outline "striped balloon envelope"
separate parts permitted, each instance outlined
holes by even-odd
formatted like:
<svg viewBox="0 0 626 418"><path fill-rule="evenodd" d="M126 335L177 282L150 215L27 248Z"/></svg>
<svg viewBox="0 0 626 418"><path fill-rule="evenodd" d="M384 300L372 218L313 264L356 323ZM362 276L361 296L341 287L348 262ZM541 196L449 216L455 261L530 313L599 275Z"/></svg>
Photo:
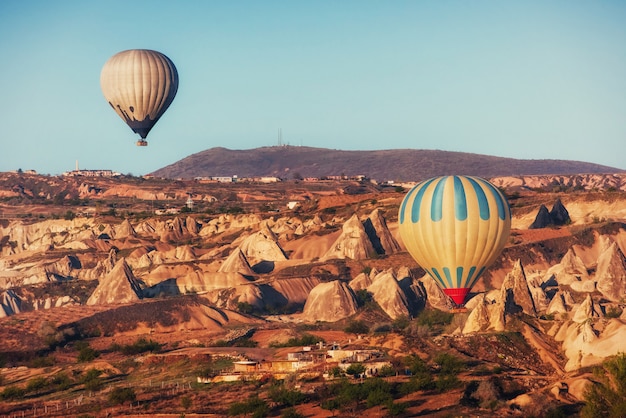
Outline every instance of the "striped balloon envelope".
<svg viewBox="0 0 626 418"><path fill-rule="evenodd" d="M407 193L399 208L399 232L407 250L419 265L433 277L447 295L458 305L462 305L469 291L487 267L495 261L507 242L510 233L511 221L511 214L508 202L502 193L486 180L477 177L465 176L444 176L430 179L418 184Z"/></svg>
<svg viewBox="0 0 626 418"><path fill-rule="evenodd" d="M143 146L147 145L146 137L156 123L172 103L177 92L179 82L177 69L172 61L165 55L157 51L141 49L134 49L120 52L111 57L102 67L100 79L102 92L110 106L131 129L142 137L136 144Z"/></svg>

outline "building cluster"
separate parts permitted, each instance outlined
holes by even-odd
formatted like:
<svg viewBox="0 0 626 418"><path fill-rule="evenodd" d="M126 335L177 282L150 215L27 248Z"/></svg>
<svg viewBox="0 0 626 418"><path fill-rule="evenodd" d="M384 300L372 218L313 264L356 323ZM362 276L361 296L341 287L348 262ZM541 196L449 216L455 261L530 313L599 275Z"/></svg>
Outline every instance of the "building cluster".
<svg viewBox="0 0 626 418"><path fill-rule="evenodd" d="M245 182L254 183L274 183L282 181L280 178L268 176L264 177L239 177L235 175L233 176L215 176L199 177L195 177L194 180L203 183L240 183Z"/></svg>
<svg viewBox="0 0 626 418"><path fill-rule="evenodd" d="M67 177L76 177L80 176L87 177L116 177L121 176L121 173L110 170L105 170L103 169L99 170L95 170L78 169L62 173L62 176Z"/></svg>
<svg viewBox="0 0 626 418"><path fill-rule="evenodd" d="M240 358L233 362L233 368L215 377L197 377L198 383L212 383L245 380L257 380L268 374L280 379L289 374L296 373L317 373L327 378L332 378L331 370L336 367L345 372L354 363L363 364L365 371L361 377L376 376L381 368L391 366L390 362L383 359L383 353L377 350L361 349L342 349L338 344L334 343L326 349L321 342L318 346L303 346L300 350L287 353L287 359L269 360L254 360L246 358Z"/></svg>
<svg viewBox="0 0 626 418"><path fill-rule="evenodd" d="M271 176L241 177L235 176L217 176L195 177L194 180L205 183L240 183L244 182L257 183L274 183L284 181L280 178ZM334 176L308 177L299 179L306 182L337 181L363 181L368 180L368 177L364 175L349 176L343 175L332 175Z"/></svg>

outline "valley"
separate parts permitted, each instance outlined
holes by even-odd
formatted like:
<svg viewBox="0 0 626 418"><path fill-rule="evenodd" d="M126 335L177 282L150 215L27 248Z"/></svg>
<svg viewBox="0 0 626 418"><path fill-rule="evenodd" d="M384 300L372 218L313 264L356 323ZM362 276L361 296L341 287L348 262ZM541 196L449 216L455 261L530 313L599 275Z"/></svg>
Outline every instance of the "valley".
<svg viewBox="0 0 626 418"><path fill-rule="evenodd" d="M597 381L591 370L618 353L626 340L626 176L618 174L501 177L489 179L508 196L512 212L512 233L501 255L474 287L464 309L458 309L407 252L398 234L398 206L411 184L378 184L374 182L339 180L310 182L291 180L274 183L231 183L132 177L108 178L53 177L21 173L0 174L0 332L0 416L214 416L266 414L257 416L543 416L547 414L578 415L585 404L584 388ZM530 229L543 204L549 211L559 201L570 215L567 224Z"/></svg>

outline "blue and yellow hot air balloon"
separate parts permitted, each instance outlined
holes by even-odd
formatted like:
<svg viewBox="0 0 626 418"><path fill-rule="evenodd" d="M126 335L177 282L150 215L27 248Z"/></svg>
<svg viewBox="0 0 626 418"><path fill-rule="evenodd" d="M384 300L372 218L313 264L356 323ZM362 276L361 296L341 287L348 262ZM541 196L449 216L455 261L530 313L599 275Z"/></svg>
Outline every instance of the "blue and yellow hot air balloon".
<svg viewBox="0 0 626 418"><path fill-rule="evenodd" d="M504 247L509 237L511 224L511 214L508 202L502 193L486 180L477 177L465 176L444 176L430 179L418 184L409 191L400 205L399 214L399 229L400 235L408 251L418 264L432 276L447 295L458 305L462 305L469 291L488 266L494 262Z"/></svg>

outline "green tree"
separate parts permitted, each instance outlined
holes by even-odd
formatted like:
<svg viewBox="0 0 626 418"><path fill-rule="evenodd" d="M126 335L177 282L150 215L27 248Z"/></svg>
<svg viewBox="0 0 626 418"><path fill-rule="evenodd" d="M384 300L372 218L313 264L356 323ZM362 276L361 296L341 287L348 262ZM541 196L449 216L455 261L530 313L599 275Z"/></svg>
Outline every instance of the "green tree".
<svg viewBox="0 0 626 418"><path fill-rule="evenodd" d="M456 375L465 368L465 363L457 357L452 355L448 353L441 353L436 356L434 360L436 364L440 365L440 373L447 375Z"/></svg>
<svg viewBox="0 0 626 418"><path fill-rule="evenodd" d="M365 372L366 368L362 363L354 363L349 365L345 372L349 375L355 376L363 374Z"/></svg>
<svg viewBox="0 0 626 418"><path fill-rule="evenodd" d="M97 391L101 389L104 383L101 377L102 371L98 369L89 369L82 378L82 382L87 390L92 391L92 392Z"/></svg>
<svg viewBox="0 0 626 418"><path fill-rule="evenodd" d="M605 361L602 366L594 370L594 375L596 382L589 386L585 393L585 399L586 403L581 412L582 418L603 417L626 417L626 354L622 353Z"/></svg>

